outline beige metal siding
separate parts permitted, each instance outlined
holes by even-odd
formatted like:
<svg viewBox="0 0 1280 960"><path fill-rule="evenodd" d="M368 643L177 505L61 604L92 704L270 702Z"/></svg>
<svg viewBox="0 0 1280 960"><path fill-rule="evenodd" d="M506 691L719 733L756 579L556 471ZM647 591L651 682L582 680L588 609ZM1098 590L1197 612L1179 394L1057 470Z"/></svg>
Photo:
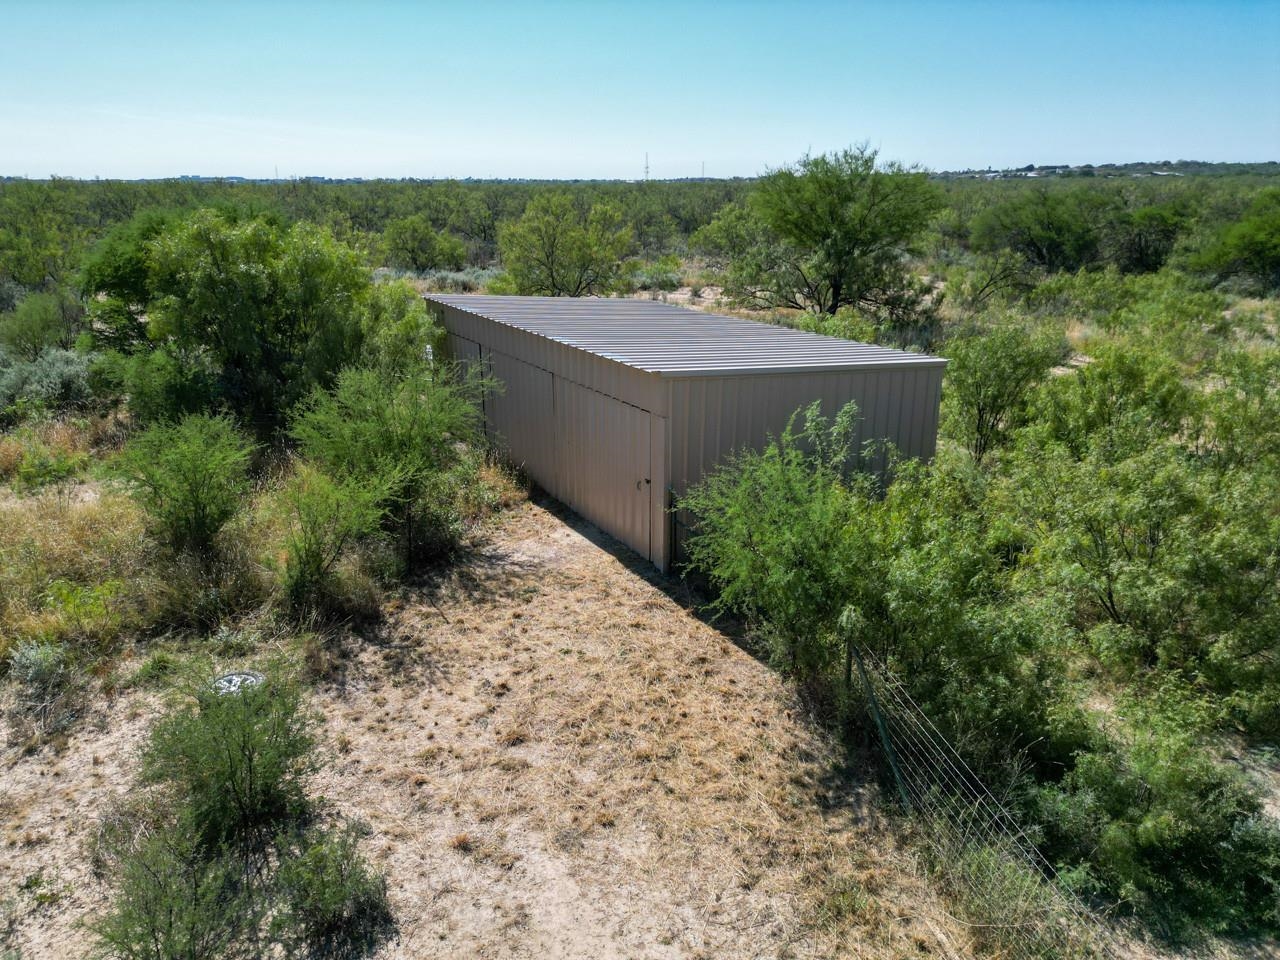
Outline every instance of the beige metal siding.
<svg viewBox="0 0 1280 960"><path fill-rule="evenodd" d="M499 381L502 387L487 394L484 401L485 425L490 442L513 464L522 468L545 489L555 490L558 484L558 460L556 452L556 428L553 377L549 372L498 352L482 348L486 374Z"/></svg>
<svg viewBox="0 0 1280 960"><path fill-rule="evenodd" d="M503 389L484 398L486 435L511 463L522 468L539 486L664 570L669 520L663 471L666 455L666 418L624 398L629 397L663 408L668 395L660 378L553 342L539 343L530 335L445 307L446 346L451 359L465 364L483 361L484 372L501 382ZM507 350L528 350L529 356L517 358Z"/></svg>
<svg viewBox="0 0 1280 960"><path fill-rule="evenodd" d="M888 439L906 456L927 459L934 455L944 361L825 338L797 339L761 325L720 318L702 321L693 313L688 337L679 319L636 301L583 303L534 302L529 298L456 298L467 309L435 300L448 334L447 350L457 361L478 362L505 385L505 393L485 400L486 425L491 437L545 490L665 570L679 552L680 526L667 511L669 495L679 496L737 449L759 448L784 429L790 415L818 399L829 417L851 399L860 411L857 444ZM883 451L861 465L869 470L885 469ZM509 322L483 315L485 308L510 315ZM720 337L728 354L717 366Z"/></svg>
<svg viewBox="0 0 1280 960"><path fill-rule="evenodd" d="M668 570L670 555L669 536L672 528L673 518L669 512L668 477L668 443L669 423L668 418L650 414L650 457L649 514L650 548L649 557L664 573Z"/></svg>
<svg viewBox="0 0 1280 960"><path fill-rule="evenodd" d="M552 493L583 516L633 548L645 558L651 560L651 417L650 413L561 378L555 378L555 419L560 469Z"/></svg>
<svg viewBox="0 0 1280 960"><path fill-rule="evenodd" d="M449 331L445 338L446 358L461 365L465 368L480 361L480 350L479 343L473 340L467 339Z"/></svg>
<svg viewBox="0 0 1280 960"><path fill-rule="evenodd" d="M783 374L742 377L720 377L671 380L668 485L677 498L735 451L746 448L759 449L783 432L792 413L820 400L824 415L830 418L849 400L856 402L859 413L855 444L860 451L869 440L889 440L904 456L929 460L935 453L942 374L942 367ZM886 465L883 449L859 464L862 468L882 473ZM680 514L678 530L689 524L690 517ZM672 553L681 552L677 541Z"/></svg>

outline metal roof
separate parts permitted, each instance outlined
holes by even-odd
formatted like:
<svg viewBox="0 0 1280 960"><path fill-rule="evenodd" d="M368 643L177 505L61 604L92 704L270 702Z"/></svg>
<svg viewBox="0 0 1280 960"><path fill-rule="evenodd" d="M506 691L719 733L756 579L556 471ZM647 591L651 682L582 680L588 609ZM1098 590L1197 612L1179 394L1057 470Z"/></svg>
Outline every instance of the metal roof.
<svg viewBox="0 0 1280 960"><path fill-rule="evenodd" d="M941 366L947 362L940 358L795 330L782 326L706 313L652 300L518 296L449 295L432 293L426 299L647 372L669 377L800 371L827 371L874 368Z"/></svg>

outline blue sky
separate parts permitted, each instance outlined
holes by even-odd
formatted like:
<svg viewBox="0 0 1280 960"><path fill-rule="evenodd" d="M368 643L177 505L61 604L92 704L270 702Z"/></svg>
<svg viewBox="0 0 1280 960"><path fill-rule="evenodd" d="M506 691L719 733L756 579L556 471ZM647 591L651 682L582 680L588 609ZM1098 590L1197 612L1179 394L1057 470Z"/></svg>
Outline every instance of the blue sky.
<svg viewBox="0 0 1280 960"><path fill-rule="evenodd" d="M653 177L747 175L815 153L867 140L886 157L938 169L1054 163L1280 159L1280 2L1273 0L969 3L685 2L348 2L77 2L0 0L0 175L150 177L181 175L639 178L647 151Z"/></svg>

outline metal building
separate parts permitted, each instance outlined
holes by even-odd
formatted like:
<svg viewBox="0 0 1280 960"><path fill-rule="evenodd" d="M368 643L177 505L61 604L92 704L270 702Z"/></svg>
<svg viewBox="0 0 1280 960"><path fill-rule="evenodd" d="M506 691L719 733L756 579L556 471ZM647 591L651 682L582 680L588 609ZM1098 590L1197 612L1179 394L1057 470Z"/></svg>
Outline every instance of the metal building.
<svg viewBox="0 0 1280 960"><path fill-rule="evenodd" d="M857 442L886 438L907 456L930 459L935 449L944 360L645 300L430 294L426 298L444 323L449 354L460 363L478 363L506 388L484 400L485 429L489 437L543 489L665 570L679 553L678 528L667 506L734 450L763 446L769 437L780 435L792 413L818 399L828 416L853 399L861 415Z"/></svg>

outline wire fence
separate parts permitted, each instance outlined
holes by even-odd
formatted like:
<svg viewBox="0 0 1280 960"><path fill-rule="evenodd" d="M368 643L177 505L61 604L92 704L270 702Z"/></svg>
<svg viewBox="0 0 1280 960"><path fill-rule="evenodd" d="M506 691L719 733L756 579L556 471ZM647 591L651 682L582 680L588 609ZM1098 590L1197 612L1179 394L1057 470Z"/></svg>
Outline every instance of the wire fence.
<svg viewBox="0 0 1280 960"><path fill-rule="evenodd" d="M1053 866L1045 860L1014 814L984 784L910 696L901 682L882 664L861 650L855 653L867 703L902 802L922 840L929 865L950 900L958 905L963 916L956 919L969 930L975 947L999 957L1076 960L1123 957L1128 953L1105 921L1058 882Z"/></svg>

